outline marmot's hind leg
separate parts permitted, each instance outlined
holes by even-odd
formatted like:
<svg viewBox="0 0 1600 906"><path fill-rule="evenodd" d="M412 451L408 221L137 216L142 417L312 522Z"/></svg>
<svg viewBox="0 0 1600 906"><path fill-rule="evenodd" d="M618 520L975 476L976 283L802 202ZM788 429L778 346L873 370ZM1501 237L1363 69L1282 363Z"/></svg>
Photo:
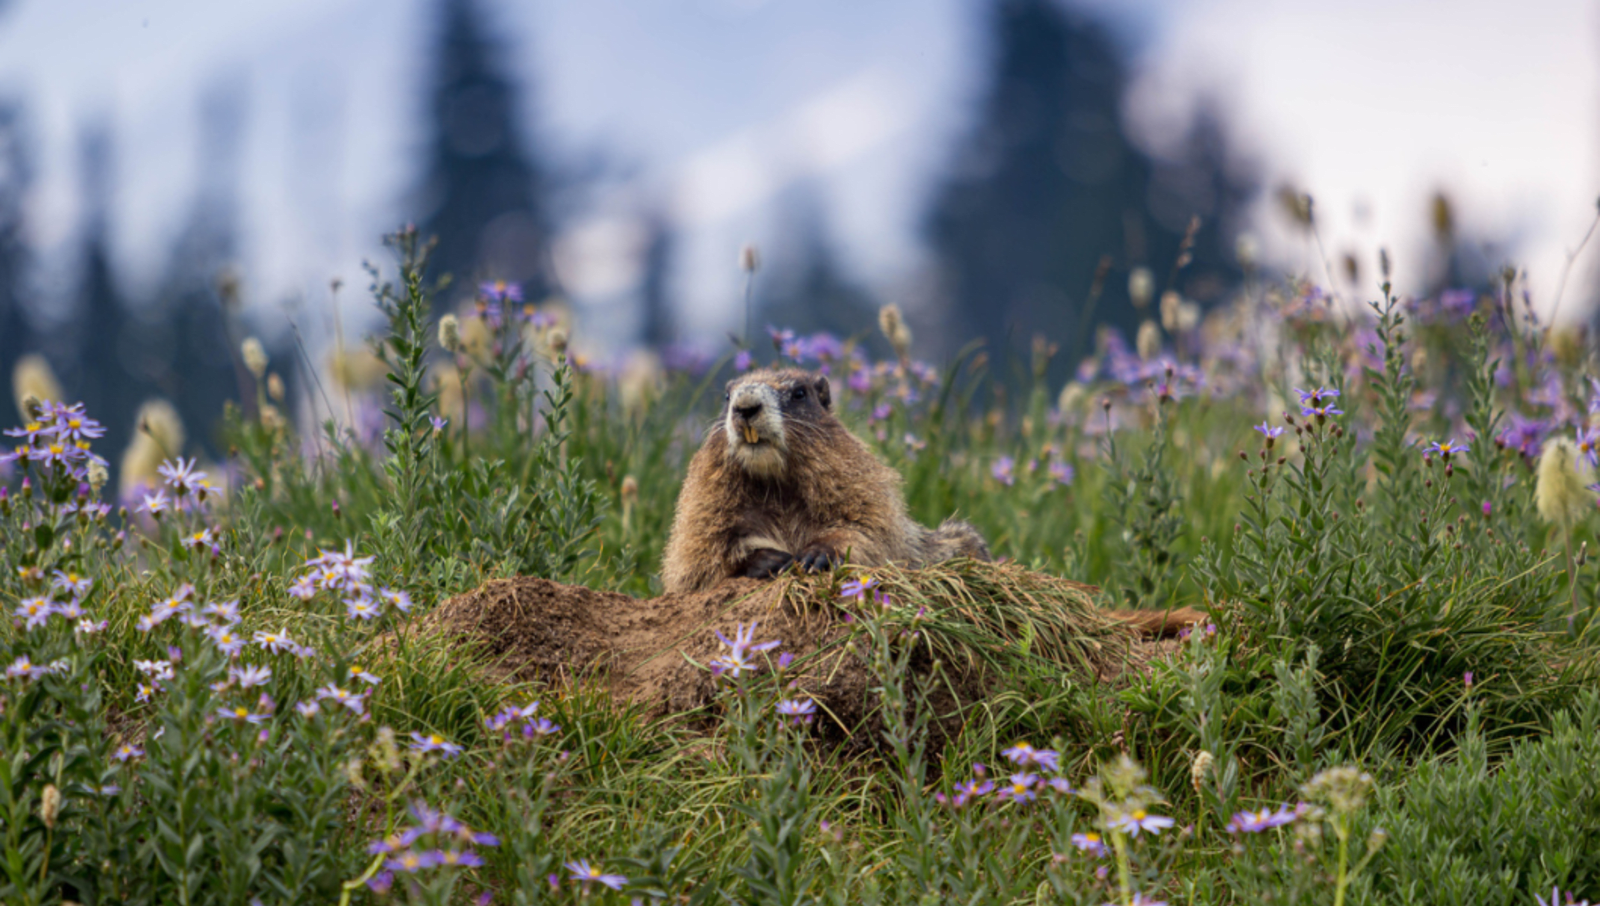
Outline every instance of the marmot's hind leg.
<svg viewBox="0 0 1600 906"><path fill-rule="evenodd" d="M992 561L992 556L985 540L974 527L963 521L948 519L936 529L928 533L925 539L923 562L934 563L957 558L966 558L983 561Z"/></svg>

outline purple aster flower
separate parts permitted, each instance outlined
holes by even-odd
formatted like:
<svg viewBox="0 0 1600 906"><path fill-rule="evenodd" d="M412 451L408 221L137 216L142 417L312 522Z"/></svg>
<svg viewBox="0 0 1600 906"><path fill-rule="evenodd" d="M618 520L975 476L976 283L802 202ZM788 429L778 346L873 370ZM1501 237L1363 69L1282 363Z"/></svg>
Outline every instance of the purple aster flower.
<svg viewBox="0 0 1600 906"><path fill-rule="evenodd" d="M237 683L242 689L246 689L265 684L272 676L272 671L270 667L262 666L247 666L242 668L236 667L229 667L229 673L230 679Z"/></svg>
<svg viewBox="0 0 1600 906"><path fill-rule="evenodd" d="M292 648L296 645L287 633L286 628L277 632L257 631L253 637L253 641L264 649L276 655Z"/></svg>
<svg viewBox="0 0 1600 906"><path fill-rule="evenodd" d="M1452 455L1462 454L1470 451L1470 447L1464 444L1457 445L1452 439L1441 442L1435 442L1425 449L1424 454L1437 454L1447 463Z"/></svg>
<svg viewBox="0 0 1600 906"><path fill-rule="evenodd" d="M963 806L972 799L981 797L993 791L995 787L993 781L974 779L968 781L958 782L955 786L956 795L953 803L958 807Z"/></svg>
<svg viewBox="0 0 1600 906"><path fill-rule="evenodd" d="M1095 832L1073 833L1070 840L1079 850L1095 857L1103 858L1107 853L1107 849L1101 835Z"/></svg>
<svg viewBox="0 0 1600 906"><path fill-rule="evenodd" d="M363 696L354 694L330 683L318 689L316 693L317 700L331 700L344 706L354 713L360 714L364 713L365 700Z"/></svg>
<svg viewBox="0 0 1600 906"><path fill-rule="evenodd" d="M379 588L378 593L379 598L386 603L405 613L409 613L412 606L412 602L407 592L403 591L396 591L386 588Z"/></svg>
<svg viewBox="0 0 1600 906"><path fill-rule="evenodd" d="M55 570L52 587L67 592L76 598L82 598L88 593L93 584L93 579L73 573Z"/></svg>
<svg viewBox="0 0 1600 906"><path fill-rule="evenodd" d="M1158 834L1161 830L1172 827L1175 822L1170 818L1162 816L1150 815L1143 809L1135 809L1134 811L1124 814L1112 822L1112 827L1119 829L1132 836L1136 837L1141 830L1153 834Z"/></svg>
<svg viewBox="0 0 1600 906"><path fill-rule="evenodd" d="M1009 456L1000 456L991 468L991 474L999 482L1007 486L1012 486L1015 481L1015 460Z"/></svg>
<svg viewBox="0 0 1600 906"><path fill-rule="evenodd" d="M1267 440L1269 444L1284 433L1285 428L1281 426L1272 426L1268 423L1264 421L1261 425L1253 426L1254 430L1260 432Z"/></svg>
<svg viewBox="0 0 1600 906"><path fill-rule="evenodd" d="M777 703L776 708L777 713L790 718L797 725L811 722L815 715L816 709L815 701L809 699L803 700L784 700Z"/></svg>
<svg viewBox="0 0 1600 906"><path fill-rule="evenodd" d="M440 866L478 867L484 865L484 860L471 850L452 849L446 850L434 850L436 864Z"/></svg>
<svg viewBox="0 0 1600 906"><path fill-rule="evenodd" d="M1256 812L1244 812L1236 813L1226 827L1229 833L1257 833L1292 823L1297 817L1295 811L1284 805L1276 811L1262 809Z"/></svg>
<svg viewBox="0 0 1600 906"><path fill-rule="evenodd" d="M368 597L358 596L346 599L347 617L351 619L370 620L379 615L379 607L377 602Z"/></svg>
<svg viewBox="0 0 1600 906"><path fill-rule="evenodd" d="M419 732L412 731L411 736L413 740L412 750L424 753L441 752L447 757L455 757L463 752L463 747L447 741L442 737L436 734L429 734L425 736Z"/></svg>
<svg viewBox="0 0 1600 906"><path fill-rule="evenodd" d="M1026 772L1010 775L1006 784L1000 788L998 795L1016 802L1026 802L1033 801L1037 796L1035 788L1039 781L1039 776Z"/></svg>
<svg viewBox="0 0 1600 906"><path fill-rule="evenodd" d="M502 281L486 281L479 284L479 293L489 301L500 302L510 301L518 304L523 301L523 293L519 284Z"/></svg>
<svg viewBox="0 0 1600 906"><path fill-rule="evenodd" d="M1061 486L1070 486L1075 478L1075 470L1072 465L1060 460L1053 460L1048 467L1048 472L1051 478L1055 480Z"/></svg>
<svg viewBox="0 0 1600 906"><path fill-rule="evenodd" d="M543 736L551 735L559 731L560 727L552 722L549 718L541 717L525 725L525 735L530 737L534 735Z"/></svg>
<svg viewBox="0 0 1600 906"><path fill-rule="evenodd" d="M868 591L878 585L878 580L869 574L865 574L859 579L846 581L842 584L840 598L845 599L858 599L865 600Z"/></svg>
<svg viewBox="0 0 1600 906"><path fill-rule="evenodd" d="M391 871L409 873L416 873L433 867L437 864L433 852L417 852L413 850L407 850L384 862L384 867Z"/></svg>
<svg viewBox="0 0 1600 906"><path fill-rule="evenodd" d="M597 866L591 866L587 860L577 860L565 863L565 867L571 872L571 879L587 885L592 882L601 884L613 890L619 890L629 882L625 876L613 874L606 874Z"/></svg>
<svg viewBox="0 0 1600 906"><path fill-rule="evenodd" d="M1056 751L1047 749L1036 749L1026 742L1018 742L1013 747L1003 750L1001 754L1014 764L1020 767L1034 767L1042 770L1051 771L1059 770L1059 755Z"/></svg>
<svg viewBox="0 0 1600 906"><path fill-rule="evenodd" d="M234 633L229 627L213 627L205 631L219 650L230 656L235 656L242 650L246 643L245 639Z"/></svg>
<svg viewBox="0 0 1600 906"><path fill-rule="evenodd" d="M143 756L145 753L143 749L137 746L125 742L114 751L112 757L119 762L125 762L131 759Z"/></svg>
<svg viewBox="0 0 1600 906"><path fill-rule="evenodd" d="M20 600L14 615L24 621L24 628L30 630L45 625L51 616L56 612L55 607L49 599L44 597L31 597Z"/></svg>
<svg viewBox="0 0 1600 906"><path fill-rule="evenodd" d="M203 486L208 474L196 468L197 460L193 459L185 461L181 456L173 460L169 460L158 467L158 472L179 499L199 491Z"/></svg>
<svg viewBox="0 0 1600 906"><path fill-rule="evenodd" d="M238 706L233 708L219 708L218 715L224 719L253 724L259 724L268 719L268 715L252 713L249 709L243 706Z"/></svg>

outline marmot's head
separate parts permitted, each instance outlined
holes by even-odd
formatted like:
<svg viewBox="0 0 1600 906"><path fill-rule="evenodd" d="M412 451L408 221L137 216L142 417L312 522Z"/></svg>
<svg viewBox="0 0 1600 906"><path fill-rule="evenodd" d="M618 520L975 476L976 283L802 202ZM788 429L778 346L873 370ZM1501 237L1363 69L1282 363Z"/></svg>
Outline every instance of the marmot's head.
<svg viewBox="0 0 1600 906"><path fill-rule="evenodd" d="M728 382L723 425L729 456L748 473L763 478L778 478L786 472L791 448L809 439L824 423L833 423L830 386L826 377L795 369L778 371L760 370L745 374Z"/></svg>

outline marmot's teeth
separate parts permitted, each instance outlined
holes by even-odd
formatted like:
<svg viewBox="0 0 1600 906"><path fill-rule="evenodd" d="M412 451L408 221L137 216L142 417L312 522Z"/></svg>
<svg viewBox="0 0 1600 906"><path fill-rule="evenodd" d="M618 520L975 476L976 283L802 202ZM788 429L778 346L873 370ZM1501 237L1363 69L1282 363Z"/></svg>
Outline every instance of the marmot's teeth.
<svg viewBox="0 0 1600 906"><path fill-rule="evenodd" d="M759 436L755 428L751 425L744 426L744 436L746 441L751 444L755 444L759 442Z"/></svg>

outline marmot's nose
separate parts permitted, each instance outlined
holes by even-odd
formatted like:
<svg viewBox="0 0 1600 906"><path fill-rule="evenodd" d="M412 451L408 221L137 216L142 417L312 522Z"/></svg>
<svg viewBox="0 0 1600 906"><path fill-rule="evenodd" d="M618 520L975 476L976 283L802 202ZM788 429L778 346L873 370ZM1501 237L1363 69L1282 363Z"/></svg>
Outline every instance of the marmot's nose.
<svg viewBox="0 0 1600 906"><path fill-rule="evenodd" d="M759 401L748 405L734 405L734 410L741 418L747 422L754 419L761 411L763 407Z"/></svg>

